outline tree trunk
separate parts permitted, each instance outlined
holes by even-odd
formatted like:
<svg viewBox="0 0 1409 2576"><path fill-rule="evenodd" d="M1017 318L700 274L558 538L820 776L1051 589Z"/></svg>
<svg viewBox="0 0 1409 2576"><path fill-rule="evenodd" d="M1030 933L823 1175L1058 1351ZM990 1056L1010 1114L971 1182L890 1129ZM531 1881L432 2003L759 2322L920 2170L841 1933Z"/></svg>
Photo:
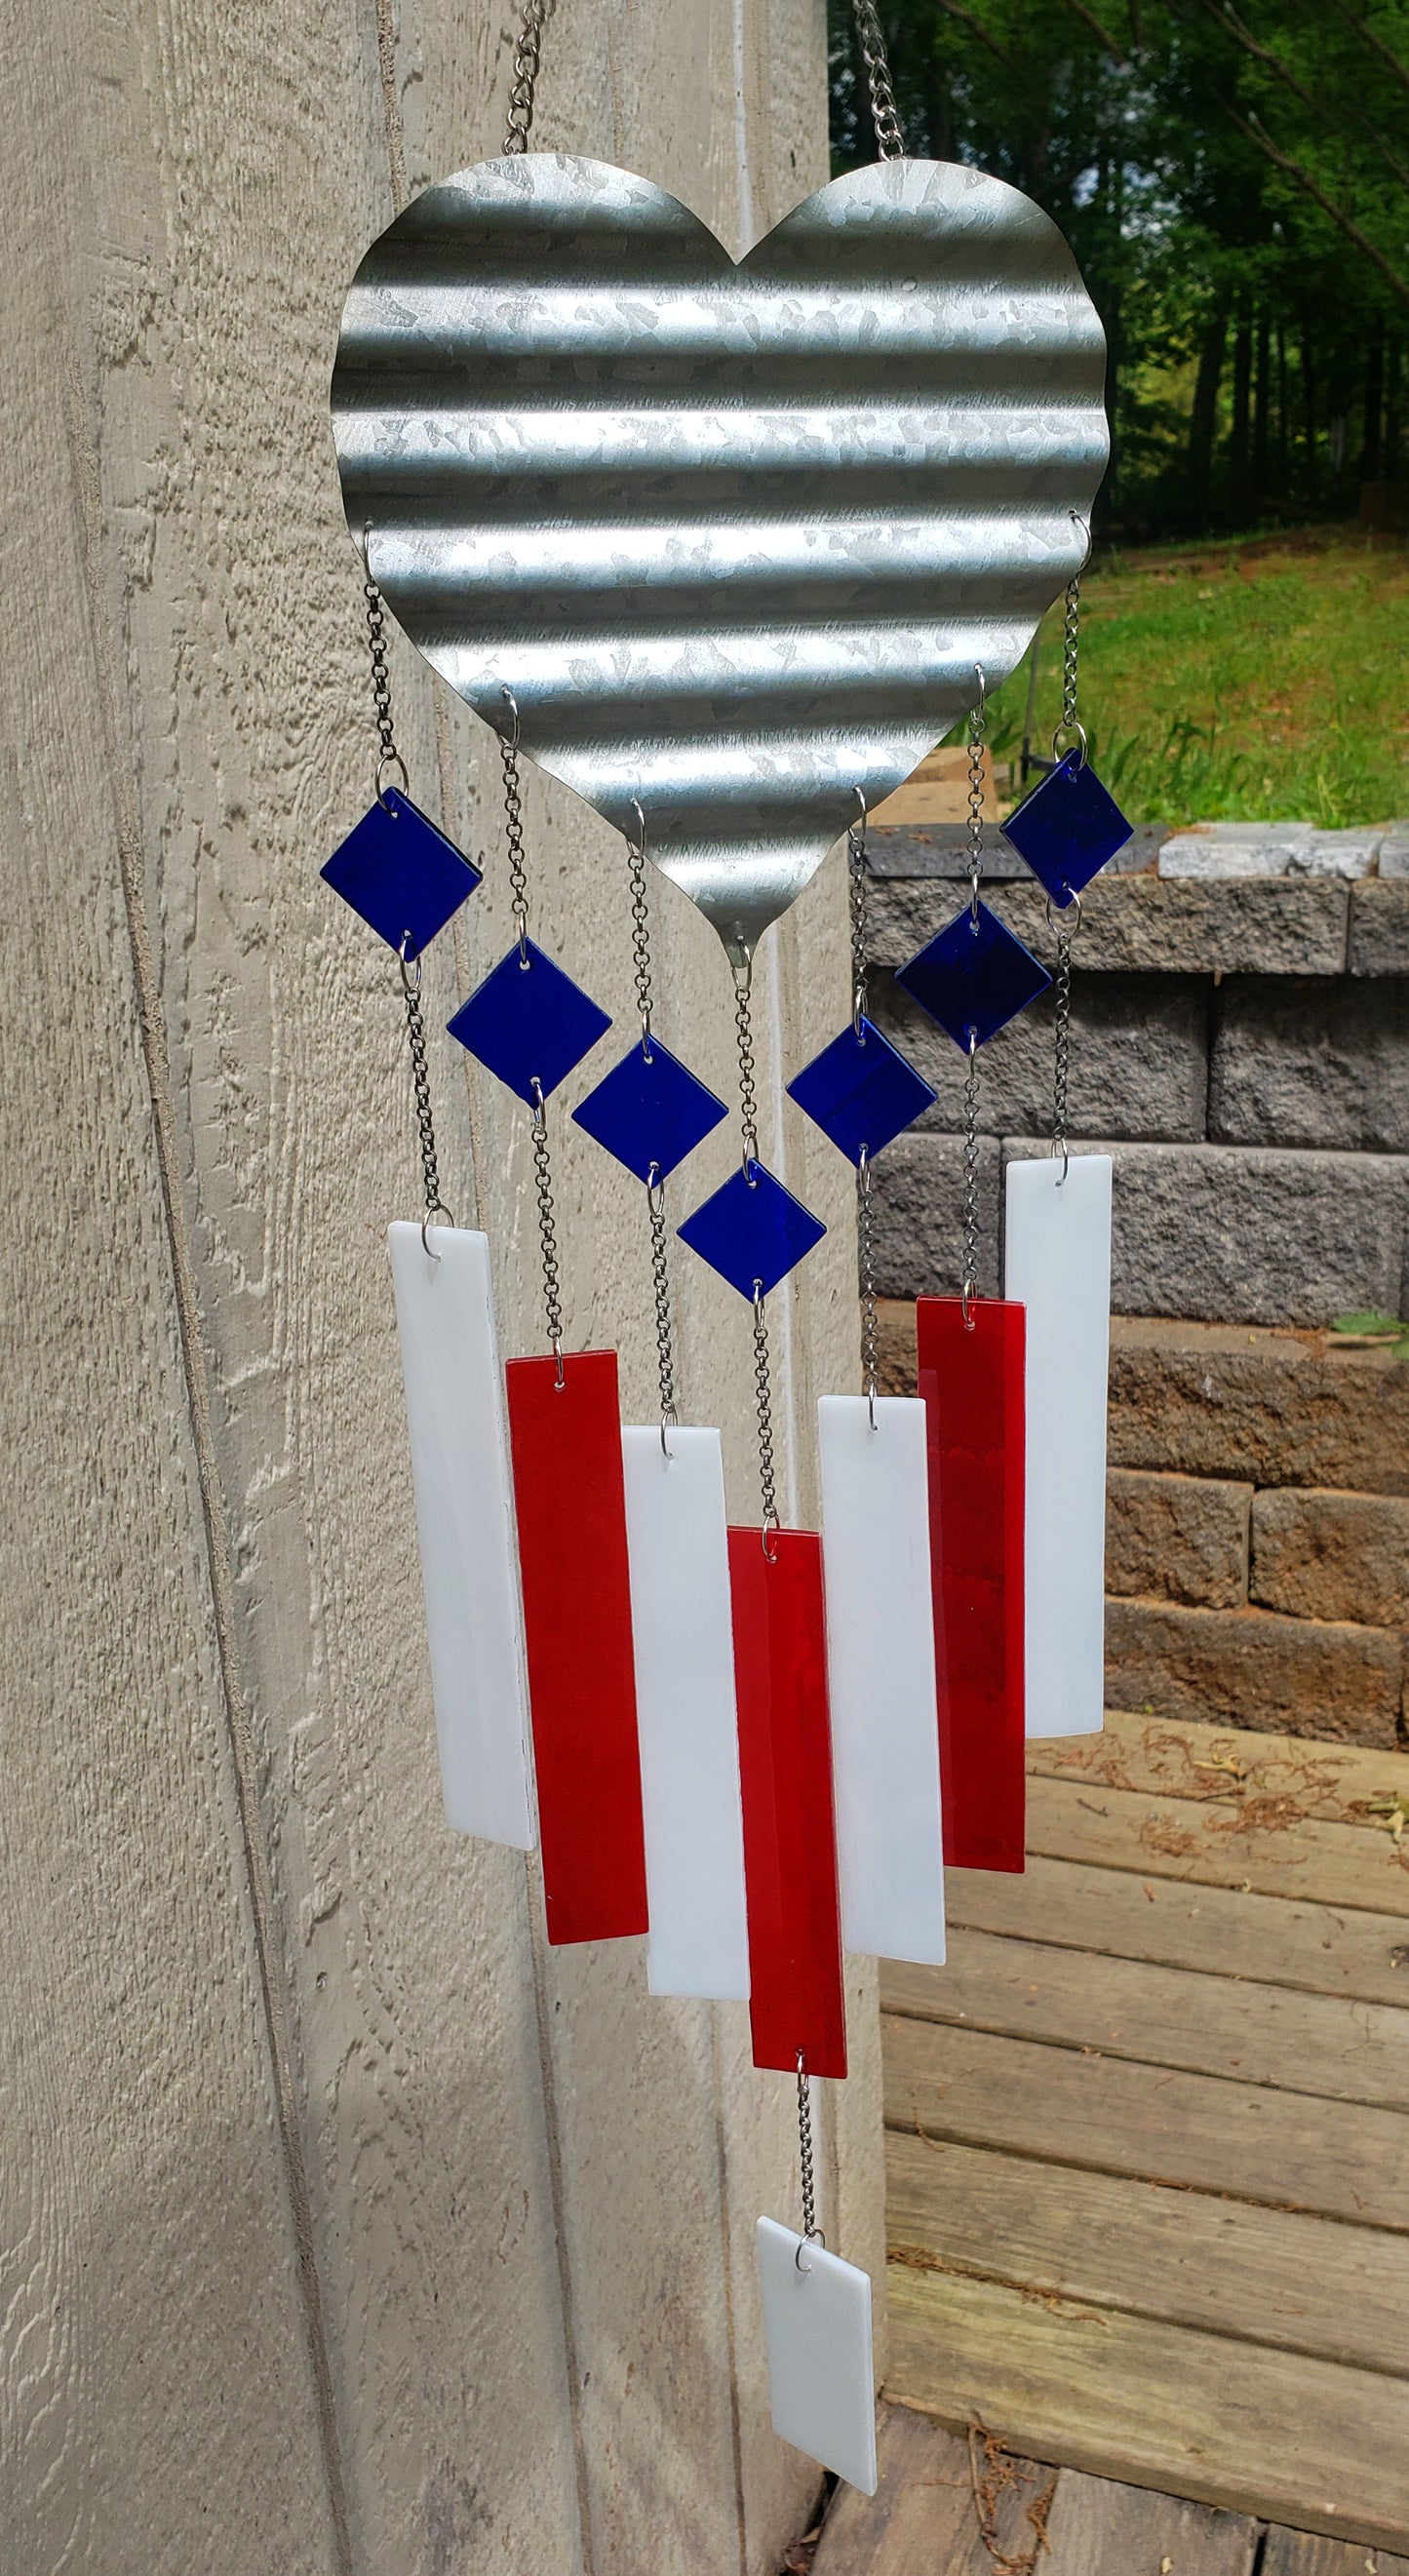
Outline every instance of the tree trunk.
<svg viewBox="0 0 1409 2576"><path fill-rule="evenodd" d="M1361 477L1366 482L1379 481L1382 471L1382 427L1385 347L1383 332L1377 332L1370 341L1366 352Z"/></svg>
<svg viewBox="0 0 1409 2576"><path fill-rule="evenodd" d="M1260 520L1265 508L1268 479L1270 424L1271 331L1268 318L1264 313L1259 319L1257 328L1250 480L1252 509L1255 518Z"/></svg>
<svg viewBox="0 0 1409 2576"><path fill-rule="evenodd" d="M1299 351L1302 380L1304 455L1303 493L1307 508L1314 509L1318 496L1319 484L1316 441L1315 372L1309 331L1303 325Z"/></svg>
<svg viewBox="0 0 1409 2576"><path fill-rule="evenodd" d="M1209 320L1201 346L1191 419L1187 455L1187 498L1190 515L1198 523L1207 524L1211 516L1211 472L1217 421L1217 407L1227 330L1227 308L1219 306Z"/></svg>
<svg viewBox="0 0 1409 2576"><path fill-rule="evenodd" d="M1235 528L1243 526L1247 516L1249 497L1250 427L1253 350L1252 316L1245 306L1239 314L1235 335L1233 410L1229 460L1228 501L1230 519Z"/></svg>

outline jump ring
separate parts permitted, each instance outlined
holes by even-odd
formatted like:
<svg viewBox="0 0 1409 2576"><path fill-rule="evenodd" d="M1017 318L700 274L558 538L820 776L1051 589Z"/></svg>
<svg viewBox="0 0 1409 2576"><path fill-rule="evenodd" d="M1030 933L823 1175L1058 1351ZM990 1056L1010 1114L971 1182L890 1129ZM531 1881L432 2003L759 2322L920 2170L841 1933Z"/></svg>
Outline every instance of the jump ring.
<svg viewBox="0 0 1409 2576"><path fill-rule="evenodd" d="M388 770L394 770L399 773L399 786L401 794L409 795L409 774L404 761L399 752L393 749L383 751L378 760L375 775L375 791L377 800L387 812L393 811L386 803L385 791Z"/></svg>

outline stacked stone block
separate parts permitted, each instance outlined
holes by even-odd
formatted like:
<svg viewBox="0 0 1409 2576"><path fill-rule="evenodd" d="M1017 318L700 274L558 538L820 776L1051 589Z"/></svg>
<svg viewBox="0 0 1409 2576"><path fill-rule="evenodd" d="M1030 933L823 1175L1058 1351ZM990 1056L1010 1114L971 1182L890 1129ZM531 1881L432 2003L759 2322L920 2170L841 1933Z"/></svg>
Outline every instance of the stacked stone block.
<svg viewBox="0 0 1409 2576"><path fill-rule="evenodd" d="M1158 874L1148 837L1124 869L1090 889L1075 954L1071 1120L1077 1149L1111 1152L1115 1167L1108 1575L1108 1697L1116 1705L1388 1747L1404 1730L1409 1588L1409 1370L1384 1351L1338 1348L1324 1328L1347 1310L1409 1310L1409 876ZM905 1385L908 1300L958 1289L962 1057L883 975L875 1014L937 1089L936 1108L876 1164L879 1286L889 1299L890 1383ZM991 1042L982 1055L980 1200L987 1294L1000 1287L1003 1164L1047 1149L1053 1043L1050 1000ZM963 894L954 839L895 834L877 855L872 908L879 959L893 969L951 917ZM1006 870L987 898L1039 955L1053 955L1042 895Z"/></svg>

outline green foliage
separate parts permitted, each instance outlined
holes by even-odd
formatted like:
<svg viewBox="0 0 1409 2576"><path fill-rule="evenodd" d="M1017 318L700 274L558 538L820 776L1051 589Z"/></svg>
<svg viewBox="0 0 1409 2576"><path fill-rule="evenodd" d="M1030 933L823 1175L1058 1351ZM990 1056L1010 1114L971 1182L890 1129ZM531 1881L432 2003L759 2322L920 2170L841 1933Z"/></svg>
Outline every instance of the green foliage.
<svg viewBox="0 0 1409 2576"><path fill-rule="evenodd" d="M1197 553L1133 552L1108 559L1083 582L1082 709L1099 771L1132 820L1183 823L1216 819L1271 820L1298 817L1335 828L1409 815L1409 724L1401 680L1409 655L1409 574L1402 549L1323 532L1288 543L1216 546ZM1060 708L1060 604L1044 624L1039 650L1034 746L1044 752ZM1026 663L990 700L990 740L997 760L1012 760L1021 742L1029 686Z"/></svg>
<svg viewBox="0 0 1409 2576"><path fill-rule="evenodd" d="M1360 483L1397 475L1409 329L1409 0L1207 0L880 0L908 148L989 168L1042 202L1068 235L1108 330L1114 453L1102 506L1106 535L1277 524L1353 508ZM831 0L834 166L848 168L873 153L849 0Z"/></svg>

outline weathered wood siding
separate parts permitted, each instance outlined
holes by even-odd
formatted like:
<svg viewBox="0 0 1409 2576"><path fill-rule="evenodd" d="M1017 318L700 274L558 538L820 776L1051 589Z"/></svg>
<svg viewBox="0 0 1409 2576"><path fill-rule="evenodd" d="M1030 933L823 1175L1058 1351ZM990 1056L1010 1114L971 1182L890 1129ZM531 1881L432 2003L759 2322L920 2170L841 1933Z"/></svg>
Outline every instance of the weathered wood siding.
<svg viewBox="0 0 1409 2576"><path fill-rule="evenodd" d="M6 2329L0 2375L0 2561L29 2576L570 2576L751 2576L770 2567L815 2477L769 2430L753 2269L753 2217L796 2199L791 2087L750 2067L744 2012L647 2000L640 1945L549 1956L532 1865L452 1840L441 1824L384 1228L418 1201L395 971L316 875L367 799L371 735L358 577L339 509L325 398L342 291L365 244L411 188L500 147L510 13L480 0L72 1L11 20L3 544L10 625L0 676L5 888L2 1082L13 1215L5 1234L4 1793L0 1987ZM737 247L826 174L821 0L560 0L548 30L535 141L623 161L667 182ZM844 897L835 860L768 946L758 1014L770 1076L764 1150L834 1227L775 1326L789 1508L811 1512L814 1395L856 1381L853 1257L845 1167L780 1113L780 1070L846 1010ZM432 1032L509 938L493 745L396 639L392 675L415 792L489 862L484 891L426 969ZM493 1236L506 1346L539 1340L526 1122L438 1036L431 1054L446 1197ZM626 1404L651 1418L648 1275L639 1194L561 1119L556 1151L571 1335L622 1341ZM608 1008L630 1011L622 845L569 797L531 777L526 802L537 923ZM855 2076L823 2113L828 2236L881 2273L880 2140L872 1972L850 1973ZM733 1509L754 1516L746 1316L683 1252L678 1265L685 1406L726 1426ZM663 882L655 889L664 1032L730 1093L728 978L715 936ZM698 1192L728 1169L727 1135L699 1157Z"/></svg>

